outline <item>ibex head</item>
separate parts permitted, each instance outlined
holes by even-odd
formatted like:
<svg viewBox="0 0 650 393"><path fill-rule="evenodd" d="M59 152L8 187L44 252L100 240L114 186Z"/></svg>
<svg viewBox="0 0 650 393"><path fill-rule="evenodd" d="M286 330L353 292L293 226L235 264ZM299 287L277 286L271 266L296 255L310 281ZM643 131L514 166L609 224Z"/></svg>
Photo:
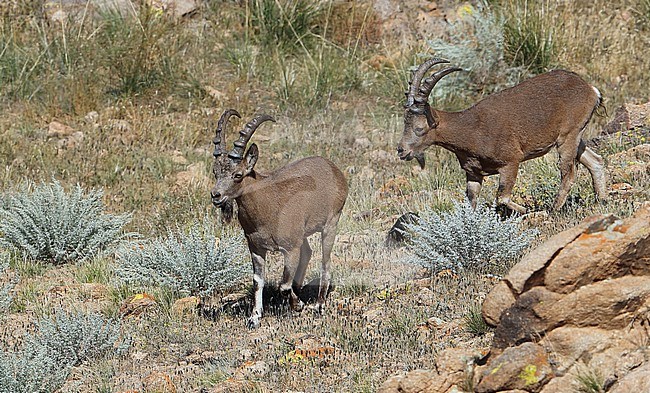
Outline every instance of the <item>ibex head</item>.
<svg viewBox="0 0 650 393"><path fill-rule="evenodd" d="M429 145L427 135L438 126L438 119L437 112L431 109L428 103L428 99L431 92L436 83L443 77L452 72L459 71L463 69L452 67L443 69L436 72L428 78L423 79L428 70L436 64L449 63L446 59L432 58L420 65L418 69L414 72L409 83L410 87L406 94L406 98L404 118L404 128L403 135L398 145L397 151L400 159L407 160L416 159L423 169L425 165L424 151Z"/></svg>
<svg viewBox="0 0 650 393"><path fill-rule="evenodd" d="M226 220L232 219L233 201L241 195L241 184L244 179L254 173L254 167L257 161L259 154L256 144L252 144L244 154L247 145L256 129L265 121L275 121L271 116L265 115L258 116L245 125L240 132L239 140L235 141L233 149L227 153L223 147L225 140L222 136L222 132L231 116L241 117L236 110L230 109L223 113L218 123L215 137L213 141L215 145L213 172L216 180L216 184L211 191L212 202L216 206L221 208Z"/></svg>

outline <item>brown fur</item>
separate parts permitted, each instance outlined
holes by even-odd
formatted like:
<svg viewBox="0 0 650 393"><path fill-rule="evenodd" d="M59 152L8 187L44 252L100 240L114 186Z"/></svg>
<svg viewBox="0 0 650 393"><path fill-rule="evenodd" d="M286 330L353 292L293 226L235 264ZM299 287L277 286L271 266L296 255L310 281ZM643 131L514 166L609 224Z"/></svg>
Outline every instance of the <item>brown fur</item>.
<svg viewBox="0 0 650 393"><path fill-rule="evenodd" d="M487 97L468 109L458 112L446 112L430 108L427 102L420 106L425 113L414 113L411 107L406 108L404 118L404 133L398 147L398 153L401 159L409 160L416 157L424 165L423 151L432 145L439 145L455 153L467 176L467 196L475 208L484 176L500 174L497 202L521 213L525 212L524 208L512 202L510 198L520 163L545 154L553 147L557 147L562 181L554 205L554 210L562 207L575 177L575 171L578 160L590 171L597 198L606 199L604 167L602 158L586 146L582 138L583 131L594 111L602 104L599 92L574 73L562 70L555 70L529 79L518 85Z"/></svg>
<svg viewBox="0 0 650 393"><path fill-rule="evenodd" d="M285 264L280 290L288 295L293 310L301 310L303 305L297 295L303 284L308 263L312 253L307 238L317 232L321 233L323 256L317 309L322 310L330 281L330 257L336 234L336 229L348 192L347 182L342 172L330 161L321 157L303 158L265 175L253 170L259 154L256 144L252 144L241 161L222 155L215 159L214 172L217 182L211 193L216 206L224 206L236 200L238 208L238 219L244 231L252 257L254 273L253 278L255 297L253 312L248 322L249 327L258 327L262 313L262 292L265 280L265 259L267 252L280 251L284 255Z"/></svg>

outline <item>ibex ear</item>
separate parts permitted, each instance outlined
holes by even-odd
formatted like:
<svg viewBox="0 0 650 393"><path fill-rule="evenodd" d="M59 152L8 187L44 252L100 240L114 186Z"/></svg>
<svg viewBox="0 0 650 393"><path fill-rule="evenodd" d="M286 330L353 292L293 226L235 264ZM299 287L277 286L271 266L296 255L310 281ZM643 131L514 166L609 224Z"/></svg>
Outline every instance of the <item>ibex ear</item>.
<svg viewBox="0 0 650 393"><path fill-rule="evenodd" d="M259 155L259 151L257 146L254 142L248 149L245 155L246 174L249 174L253 169L258 159Z"/></svg>

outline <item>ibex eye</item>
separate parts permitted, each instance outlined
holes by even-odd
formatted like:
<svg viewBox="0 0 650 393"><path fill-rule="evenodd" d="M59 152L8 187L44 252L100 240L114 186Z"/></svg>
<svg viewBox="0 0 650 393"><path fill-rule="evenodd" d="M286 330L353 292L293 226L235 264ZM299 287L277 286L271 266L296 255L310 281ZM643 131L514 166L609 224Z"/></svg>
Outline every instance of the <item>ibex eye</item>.
<svg viewBox="0 0 650 393"><path fill-rule="evenodd" d="M426 130L422 128L415 128L414 132L415 132L416 135L421 136L425 134Z"/></svg>
<svg viewBox="0 0 650 393"><path fill-rule="evenodd" d="M233 176L234 179L242 179L243 175L240 173L235 173Z"/></svg>

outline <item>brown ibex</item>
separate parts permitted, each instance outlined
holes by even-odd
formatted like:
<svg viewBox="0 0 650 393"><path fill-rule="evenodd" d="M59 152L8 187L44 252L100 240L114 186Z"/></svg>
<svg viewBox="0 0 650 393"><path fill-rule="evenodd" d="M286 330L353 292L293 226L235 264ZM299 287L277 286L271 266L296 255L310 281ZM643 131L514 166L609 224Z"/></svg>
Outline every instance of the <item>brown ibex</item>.
<svg viewBox="0 0 650 393"><path fill-rule="evenodd" d="M462 69L453 67L442 69L423 79L428 70L435 65L449 61L433 57L419 66L412 76L405 106L403 135L397 147L399 157L403 160L416 159L423 169L425 164L424 150L435 144L452 151L456 156L466 174L467 185L466 194L472 206L476 207L484 176L500 174L496 202L522 214L527 209L511 201L511 195L521 162L544 155L553 147L558 147L561 183L553 206L554 210L561 208L575 179L577 162L582 163L590 172L596 196L600 200L607 198L603 159L584 144L582 133L592 115L601 104L602 99L599 91L571 71L556 70L533 77L513 87L487 97L469 108L459 112L448 112L432 109L428 102L429 95L437 82L446 75Z"/></svg>
<svg viewBox="0 0 650 393"><path fill-rule="evenodd" d="M317 232L321 233L322 252L321 273L317 303L318 311L322 310L330 283L330 257L336 234L337 225L347 197L348 187L343 173L330 161L321 157L310 157L296 161L265 175L254 170L259 154L257 145L253 143L244 154L247 145L253 134L261 123L275 120L267 115L259 115L246 124L232 150L227 155L222 144L222 131L231 116L241 116L233 109L223 112L216 129L213 172L217 183L211 190L212 204L225 210L226 215L231 214L233 201L237 202L239 221L244 231L252 258L253 268L254 308L247 324L252 328L259 326L263 306L262 295L265 282L265 259L267 252L280 251L284 257L284 268L280 290L288 298L292 309L298 311L304 306L297 294L302 286L312 252L307 238Z"/></svg>

